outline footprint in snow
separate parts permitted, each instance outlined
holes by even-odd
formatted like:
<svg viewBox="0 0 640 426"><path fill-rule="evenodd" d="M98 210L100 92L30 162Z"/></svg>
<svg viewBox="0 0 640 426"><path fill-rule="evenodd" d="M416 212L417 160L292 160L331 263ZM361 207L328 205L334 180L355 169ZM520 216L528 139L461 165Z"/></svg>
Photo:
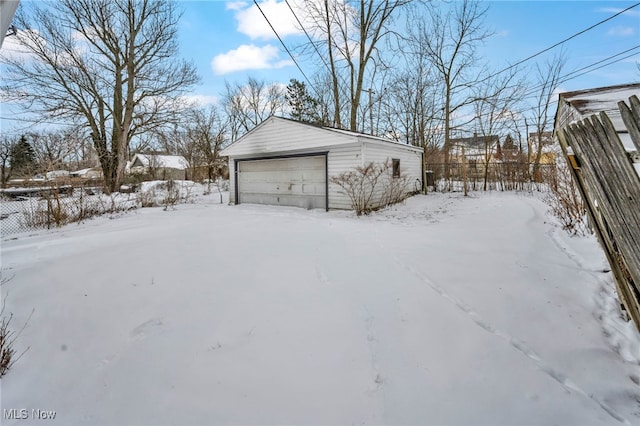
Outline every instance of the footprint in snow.
<svg viewBox="0 0 640 426"><path fill-rule="evenodd" d="M317 276L321 283L326 284L331 284L331 282L330 280L320 269L316 268L316 272Z"/></svg>
<svg viewBox="0 0 640 426"><path fill-rule="evenodd" d="M149 333L163 326L163 323L161 319L151 319L135 327L130 333L130 338L135 339L139 339L145 337Z"/></svg>

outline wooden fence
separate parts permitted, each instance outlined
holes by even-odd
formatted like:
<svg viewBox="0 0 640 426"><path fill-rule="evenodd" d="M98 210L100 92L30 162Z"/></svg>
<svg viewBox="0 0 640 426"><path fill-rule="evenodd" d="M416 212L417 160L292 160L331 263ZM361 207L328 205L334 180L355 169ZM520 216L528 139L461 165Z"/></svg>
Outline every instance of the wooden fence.
<svg viewBox="0 0 640 426"><path fill-rule="evenodd" d="M572 175L577 183L586 206L588 215L594 226L596 234L606 254L614 275L620 299L630 317L640 330L640 179L638 172L640 165L634 165L634 159L638 158L625 149L619 134L606 112L600 112L578 122L556 129L557 138L572 167ZM629 98L629 105L623 101L617 103L621 117L635 147L636 152L640 152L640 100L634 95Z"/></svg>

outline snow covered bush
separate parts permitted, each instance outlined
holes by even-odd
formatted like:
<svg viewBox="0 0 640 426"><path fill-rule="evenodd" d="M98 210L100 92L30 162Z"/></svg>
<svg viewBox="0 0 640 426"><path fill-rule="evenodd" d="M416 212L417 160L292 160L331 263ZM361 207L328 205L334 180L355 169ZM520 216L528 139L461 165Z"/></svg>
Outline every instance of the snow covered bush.
<svg viewBox="0 0 640 426"><path fill-rule="evenodd" d="M192 201L195 183L190 181L172 180L166 181L156 181L142 182L138 195L139 200L142 207L157 207L161 206L167 209L181 203L187 203Z"/></svg>
<svg viewBox="0 0 640 426"><path fill-rule="evenodd" d="M330 178L330 182L339 186L342 190L341 192L349 197L352 207L358 216L369 213L379 208L400 202L407 196L408 179L405 175L394 176L392 163L388 160L384 163L376 163L370 162L364 166L359 166L352 170Z"/></svg>

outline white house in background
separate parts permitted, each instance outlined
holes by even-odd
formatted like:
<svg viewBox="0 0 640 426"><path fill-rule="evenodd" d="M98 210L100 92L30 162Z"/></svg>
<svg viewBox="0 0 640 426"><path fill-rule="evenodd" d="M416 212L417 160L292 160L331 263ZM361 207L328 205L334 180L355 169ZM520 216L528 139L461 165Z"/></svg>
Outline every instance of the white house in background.
<svg viewBox="0 0 640 426"><path fill-rule="evenodd" d="M49 181L50 180L54 180L62 178L66 178L70 177L70 172L66 170L57 170L53 171L50 171L45 173L45 179Z"/></svg>
<svg viewBox="0 0 640 426"><path fill-rule="evenodd" d="M183 180L187 178L187 171L190 165L183 156L146 154L135 154L128 166L128 173L135 174L145 174L149 175L154 179L159 179L166 180L170 179Z"/></svg>
<svg viewBox="0 0 640 426"><path fill-rule="evenodd" d="M87 168L79 170L70 172L70 176L85 179L99 179L103 177L103 171L99 168Z"/></svg>
<svg viewBox="0 0 640 426"><path fill-rule="evenodd" d="M407 176L409 183L406 192L416 192L422 190L422 149L381 138L354 132L307 124L279 117L270 117L221 152L221 156L229 157L230 195L230 204L247 203L292 206L307 208L338 209L351 209L351 202L338 185L330 182L331 178L369 163L383 163L387 161L395 166L393 172Z"/></svg>

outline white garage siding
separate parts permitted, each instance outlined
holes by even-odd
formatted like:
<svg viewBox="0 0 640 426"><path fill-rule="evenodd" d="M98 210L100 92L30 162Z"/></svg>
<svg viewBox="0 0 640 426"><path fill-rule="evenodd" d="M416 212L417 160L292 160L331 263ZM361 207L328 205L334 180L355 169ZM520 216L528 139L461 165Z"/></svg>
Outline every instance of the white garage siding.
<svg viewBox="0 0 640 426"><path fill-rule="evenodd" d="M401 174L407 174L411 183L409 191L413 192L414 188L413 182L419 179L421 184L422 169L421 150L416 148L357 133L327 128L318 127L277 117L271 117L223 151L221 155L229 157L230 187L230 204L250 202L272 204L309 206L308 201L301 204L284 204L282 196L278 201L278 191L282 191L282 186L278 189L278 183L285 183L285 188L294 190L296 185L294 176L277 169L277 164L289 164L286 159L326 155L326 177L330 178L354 169L371 161L382 162L393 158L400 159ZM240 163L241 174L247 172L241 169L244 162L253 162L258 168L265 165L276 168L272 172L280 176L273 181L263 171L251 171L257 178L255 182L246 182L243 177L239 179L239 188L236 184L236 166ZM328 182L328 209L351 209L351 202L338 185ZM257 163L258 160L277 160L286 160L282 162ZM254 185L250 189L247 184ZM314 201L311 206L317 206Z"/></svg>
<svg viewBox="0 0 640 426"><path fill-rule="evenodd" d="M327 185L326 154L321 155L301 156L237 161L237 184L235 188L235 195L239 203L247 203L291 206L307 208L321 208L326 209L326 189Z"/></svg>
<svg viewBox="0 0 640 426"><path fill-rule="evenodd" d="M289 153L320 152L326 151L325 147L354 143L354 138L339 132L333 132L327 129L276 117L271 117L265 121L223 151L220 155L239 158L246 157L269 157L279 155L285 155Z"/></svg>
<svg viewBox="0 0 640 426"><path fill-rule="evenodd" d="M407 192L411 193L420 191L422 188L422 150L409 150L402 146L393 146L396 144L386 143L384 145L369 143L365 143L364 150L364 157L366 162L383 163L388 160L391 164L392 159L396 159L400 160L400 174L407 177L408 185Z"/></svg>

